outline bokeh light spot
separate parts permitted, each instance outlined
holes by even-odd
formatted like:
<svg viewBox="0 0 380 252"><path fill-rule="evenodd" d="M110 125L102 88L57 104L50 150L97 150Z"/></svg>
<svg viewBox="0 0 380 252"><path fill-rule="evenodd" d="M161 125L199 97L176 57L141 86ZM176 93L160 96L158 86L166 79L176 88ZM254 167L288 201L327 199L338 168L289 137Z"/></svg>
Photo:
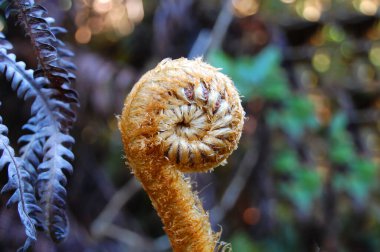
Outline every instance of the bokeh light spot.
<svg viewBox="0 0 380 252"><path fill-rule="evenodd" d="M312 59L312 64L315 69L319 72L326 72L330 67L331 61L330 57L327 53L323 52L316 52Z"/></svg>
<svg viewBox="0 0 380 252"><path fill-rule="evenodd" d="M372 81L374 79L375 75L375 71L372 65L371 65L366 62L362 62L355 68L357 77L362 83L368 83Z"/></svg>
<svg viewBox="0 0 380 252"><path fill-rule="evenodd" d="M258 11L259 5L259 3L255 0L233 0L233 2L232 2L235 12L235 14L239 17L244 17L249 16L254 14Z"/></svg>
<svg viewBox="0 0 380 252"><path fill-rule="evenodd" d="M296 1L294 0L281 0L281 2L288 4L294 3Z"/></svg>
<svg viewBox="0 0 380 252"><path fill-rule="evenodd" d="M128 0L126 3L127 14L129 19L132 21L137 23L142 21L144 14L143 4L141 0Z"/></svg>
<svg viewBox="0 0 380 252"><path fill-rule="evenodd" d="M62 11L67 11L71 9L72 5L72 1L70 0L60 0L59 3L60 9L64 10Z"/></svg>
<svg viewBox="0 0 380 252"><path fill-rule="evenodd" d="M376 14L378 8L378 4L374 1L370 0L362 0L360 3L359 8L360 12L361 12L366 15L370 15L371 16Z"/></svg>
<svg viewBox="0 0 380 252"><path fill-rule="evenodd" d="M75 38L78 43L85 44L89 42L90 42L92 35L90 28L86 26L83 26L78 28L75 34Z"/></svg>
<svg viewBox="0 0 380 252"><path fill-rule="evenodd" d="M99 35L103 34L110 41L116 41L123 37L128 35L133 32L135 26L143 20L144 16L144 2L141 0L80 0L83 2L81 11L76 14L75 21L77 27L82 27L84 26L89 27L92 35ZM64 1L73 1L71 0L61 0ZM79 41L86 41L84 39ZM88 32L87 37L88 39Z"/></svg>
<svg viewBox="0 0 380 252"><path fill-rule="evenodd" d="M328 29L328 34L330 39L335 42L341 42L345 39L345 35L343 31L337 27L335 26L331 26L329 30Z"/></svg>
<svg viewBox="0 0 380 252"><path fill-rule="evenodd" d="M261 215L260 209L252 207L244 210L243 215L243 219L246 224L250 225L254 225L258 223L260 219Z"/></svg>
<svg viewBox="0 0 380 252"><path fill-rule="evenodd" d="M303 16L306 20L314 22L319 20L321 15L321 10L316 7L312 5L309 5L305 7L302 14L303 14Z"/></svg>
<svg viewBox="0 0 380 252"><path fill-rule="evenodd" d="M369 58L372 64L373 64L378 67L380 67L380 45L374 45L376 46L372 46L372 48L370 50L369 54Z"/></svg>
<svg viewBox="0 0 380 252"><path fill-rule="evenodd" d="M113 5L113 2L110 0L95 0L94 4L93 5L94 10L99 13L105 13L111 10Z"/></svg>

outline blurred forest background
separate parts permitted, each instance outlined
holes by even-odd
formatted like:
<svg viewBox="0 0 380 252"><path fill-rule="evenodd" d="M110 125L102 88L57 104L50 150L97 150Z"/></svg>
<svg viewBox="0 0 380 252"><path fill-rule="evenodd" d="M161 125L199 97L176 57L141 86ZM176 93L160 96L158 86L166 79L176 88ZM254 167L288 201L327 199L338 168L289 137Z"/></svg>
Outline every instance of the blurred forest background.
<svg viewBox="0 0 380 252"><path fill-rule="evenodd" d="M214 230L222 230L222 240L231 243L234 251L240 252L269 251L380 251L380 186L379 180L380 146L380 0L234 0L230 1L206 0L51 0L39 1L68 33L62 38L76 53L74 60L77 66L75 87L79 93L81 105L73 134L76 139L74 173L69 180L68 195L68 207L71 229L68 239L57 246L41 234L33 251L112 251L170 251L170 246L157 216L147 196L125 166L116 115L120 114L124 99L140 76L164 58L195 57L203 55L204 59L231 77L242 95L247 118L239 148L229 159L228 164L212 173L190 175L210 216ZM0 207L0 251L16 251L25 238L24 230L15 208ZM0 85L0 99L5 104L0 111L10 130L10 139L18 139L21 125L28 119L28 107L18 100L8 85ZM0 18L0 29L13 43L19 59L33 66L35 58L21 29ZM0 175L1 185L5 183L7 177L5 169ZM4 207L7 197L3 196L0 203Z"/></svg>

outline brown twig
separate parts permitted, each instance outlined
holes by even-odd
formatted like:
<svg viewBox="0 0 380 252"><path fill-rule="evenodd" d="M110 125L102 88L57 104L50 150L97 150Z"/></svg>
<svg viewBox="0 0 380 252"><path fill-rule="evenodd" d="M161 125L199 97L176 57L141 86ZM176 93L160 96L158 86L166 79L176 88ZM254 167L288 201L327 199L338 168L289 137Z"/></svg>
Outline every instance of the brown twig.
<svg viewBox="0 0 380 252"><path fill-rule="evenodd" d="M133 178L127 182L111 199L103 210L93 222L90 228L91 232L95 237L99 237L106 236L109 232L110 227L113 221L122 208L128 201L131 197L141 189L141 185L137 181L137 180Z"/></svg>
<svg viewBox="0 0 380 252"><path fill-rule="evenodd" d="M252 174L253 170L258 159L258 152L251 146L245 153L238 167L237 171L234 176L229 185L223 194L219 204L214 207L211 211L214 221L217 223L221 222L224 218L227 212L232 209L246 185L250 176L248 175Z"/></svg>

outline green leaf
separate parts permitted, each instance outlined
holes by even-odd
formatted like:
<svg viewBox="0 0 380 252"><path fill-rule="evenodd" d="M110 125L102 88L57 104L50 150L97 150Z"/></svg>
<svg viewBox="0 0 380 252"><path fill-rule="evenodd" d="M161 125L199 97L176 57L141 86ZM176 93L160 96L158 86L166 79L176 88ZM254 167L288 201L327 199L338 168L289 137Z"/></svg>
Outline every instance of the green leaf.
<svg viewBox="0 0 380 252"><path fill-rule="evenodd" d="M280 50L274 46L269 46L253 57L249 56L245 56L233 58L229 56L222 51L218 50L214 50L209 53L207 57L208 62L216 67L222 68L222 72L231 77L240 93L245 99L249 99L254 96L268 99L277 100L282 99L290 94L287 79L280 66L281 60Z"/></svg>
<svg viewBox="0 0 380 252"><path fill-rule="evenodd" d="M314 129L318 127L318 121L316 117L314 108L312 102L307 98L303 97L299 95L295 95L285 100L284 107L279 111L269 111L267 114L267 120L270 126L275 127L279 127L286 133L295 139L299 139L304 133L306 129Z"/></svg>
<svg viewBox="0 0 380 252"><path fill-rule="evenodd" d="M255 93L252 94L252 96L257 97L262 97L267 99L270 100L276 101L283 100L290 96L290 92L288 86L286 82L278 71L274 71L271 75L267 77L266 82L254 89Z"/></svg>
<svg viewBox="0 0 380 252"><path fill-rule="evenodd" d="M368 184L375 182L376 182L376 174L378 171L377 167L372 161L364 159L361 158L360 160L359 158L354 166L354 170L359 178L359 179L365 181L367 185Z"/></svg>
<svg viewBox="0 0 380 252"><path fill-rule="evenodd" d="M333 184L337 191L349 193L348 194L352 197L359 203L363 204L367 201L369 196L371 195L372 191L376 189L378 168L371 160L368 160L361 158L354 157L351 162L348 163L350 169L346 173L342 174L337 174L333 180Z"/></svg>
<svg viewBox="0 0 380 252"><path fill-rule="evenodd" d="M297 171L296 178L293 182L291 182L289 186L285 192L289 198L297 207L301 212L308 213L311 211L313 202L319 197L322 191L322 186L321 179L319 175L315 170L311 170L307 168L302 168Z"/></svg>
<svg viewBox="0 0 380 252"><path fill-rule="evenodd" d="M318 172L315 170L308 168L304 167L297 173L298 177L297 179L299 182L300 187L302 187L304 191L308 191L310 194L310 196L314 196L318 194L320 192L321 188L321 179Z"/></svg>
<svg viewBox="0 0 380 252"><path fill-rule="evenodd" d="M347 118L345 114L340 112L339 111L332 119L330 125L330 134L333 136L339 135L346 129L347 123Z"/></svg>
<svg viewBox="0 0 380 252"><path fill-rule="evenodd" d="M231 240L233 251L244 251L259 252L260 250L254 246L251 238L245 232L241 232L241 231L235 234L234 234Z"/></svg>
<svg viewBox="0 0 380 252"><path fill-rule="evenodd" d="M337 113L333 118L330 125L329 130L330 139L329 137L330 146L330 150L329 154L331 161L337 164L348 164L354 162L356 158L356 154L352 140L350 136L347 131L347 117L342 113Z"/></svg>
<svg viewBox="0 0 380 252"><path fill-rule="evenodd" d="M343 142L334 142L331 144L330 153L330 160L337 164L346 164L352 162L354 158L355 153L353 147L353 146L350 142L347 141Z"/></svg>
<svg viewBox="0 0 380 252"><path fill-rule="evenodd" d="M276 155L274 163L274 167L276 170L277 171L287 173L295 171L299 166L299 163L295 152L289 149L286 149L281 152L280 152Z"/></svg>

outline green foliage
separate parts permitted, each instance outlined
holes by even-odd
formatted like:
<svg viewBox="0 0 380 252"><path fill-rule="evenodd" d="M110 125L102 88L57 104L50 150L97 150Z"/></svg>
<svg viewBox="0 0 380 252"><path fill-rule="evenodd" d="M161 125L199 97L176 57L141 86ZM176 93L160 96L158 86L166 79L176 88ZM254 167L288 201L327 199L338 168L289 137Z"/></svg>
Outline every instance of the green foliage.
<svg viewBox="0 0 380 252"><path fill-rule="evenodd" d="M277 251L288 252L299 251L297 245L299 241L296 230L292 222L285 223L280 223L283 225L280 227L276 227L275 234L271 237L259 240L254 240L248 236L244 231L239 231L234 234L231 239L231 243L234 251L238 251L261 252L272 252Z"/></svg>
<svg viewBox="0 0 380 252"><path fill-rule="evenodd" d="M290 93L288 89L288 83L285 75L280 67L280 61L281 59L279 49L274 46L269 46L264 49L255 57L243 56L236 58L231 57L219 50L214 50L208 55L207 60L214 66L222 68L222 71L233 79L235 84L243 98L244 99L251 99L255 97L262 97L269 100L280 100L286 98Z"/></svg>
<svg viewBox="0 0 380 252"><path fill-rule="evenodd" d="M295 152L289 149L282 149L284 150L278 153L277 154L273 164L275 171L282 173L287 173L292 174L299 166L299 164L297 156Z"/></svg>
<svg viewBox="0 0 380 252"><path fill-rule="evenodd" d="M254 245L252 241L248 235L246 233L242 232L237 232L232 236L231 243L234 251L250 251L254 252L259 251Z"/></svg>
<svg viewBox="0 0 380 252"><path fill-rule="evenodd" d="M278 184L280 194L287 200L291 202L295 205L296 209L304 214L307 214L311 212L313 205L317 199L321 197L322 183L321 178L317 171L311 167L306 167L300 163L295 152L290 149L283 148L275 154L273 167L276 176L286 177L285 181L280 180Z"/></svg>
<svg viewBox="0 0 380 252"><path fill-rule="evenodd" d="M364 208L371 205L371 201L380 189L378 185L379 168L369 155L359 153L348 127L347 113L341 110L333 111L328 125L322 125L318 120L315 106L304 90L293 90L290 85L280 66L281 60L279 49L271 45L261 51L253 57L245 56L233 58L220 51L215 50L210 53L208 60L214 65L222 68L224 72L232 78L246 101L257 99L264 101L266 105L263 118L276 138L271 140L273 145L271 150L271 171L275 193L276 209L274 213L277 227L270 236L253 241L243 232L237 233L233 236L232 244L235 251L305 251L304 242L305 237L300 227L304 226L303 220L307 219L309 224L313 225L324 218L329 219L328 212L323 212L324 207L331 208L342 220L346 220L347 229L353 225L349 220L356 214L352 209ZM331 50L327 51L332 58L331 69L324 75L333 80L340 80L342 76L341 58L337 57L338 52ZM340 43L345 38L345 34L338 28L334 26L328 26L322 31L329 43L334 44ZM380 244L373 241L364 236L358 237L354 234L346 234L349 239L357 239L365 243L375 251L380 248ZM379 201L367 214L368 219L358 222L357 225L368 225L369 219L375 219L380 212ZM326 149L319 148L319 153L312 153L314 143L306 139L317 139L324 145ZM300 143L304 152L311 153L312 158L306 159L300 155ZM346 232L345 227L335 227L335 232L342 235ZM336 210L329 200L328 194L335 200ZM367 235L375 237L373 232L367 231ZM374 229L379 229L378 224L374 225ZM343 69L343 73L347 74L347 69ZM380 221L378 217L376 222Z"/></svg>
<svg viewBox="0 0 380 252"><path fill-rule="evenodd" d="M273 127L280 128L291 136L297 138L301 137L307 128L315 128L318 124L315 117L313 105L309 99L302 95L295 94L290 90L288 81L280 66L281 59L279 49L274 46L268 46L254 57L243 56L245 57L232 58L221 51L214 51L209 54L208 61L215 66L222 68L223 72L231 77L244 99L250 99L261 98L268 101L281 102L283 106L278 110L270 110L267 115L268 123Z"/></svg>
<svg viewBox="0 0 380 252"><path fill-rule="evenodd" d="M348 133L346 130L347 124L347 119L344 114L338 113L333 118L329 128L329 133L330 139L329 137L330 148L330 153L329 153L331 161L337 164L347 164L351 162L354 157L355 153L354 146Z"/></svg>
<svg viewBox="0 0 380 252"><path fill-rule="evenodd" d="M318 122L315 115L313 105L310 100L306 97L300 95L294 94L296 95L289 95L286 100L283 101L283 107L278 110L272 110L268 112L267 116L267 120L270 126L274 128L280 128L286 133L293 138L301 138L307 129L314 129L318 126Z"/></svg>
<svg viewBox="0 0 380 252"><path fill-rule="evenodd" d="M334 188L339 192L346 193L362 205L367 201L370 194L376 187L379 168L374 162L367 158L361 156L355 152L354 146L346 129L347 127L347 119L343 114L338 114L333 119L329 129L329 137L331 149L330 154L331 162L344 167L345 171L341 172L336 172L333 182Z"/></svg>
<svg viewBox="0 0 380 252"><path fill-rule="evenodd" d="M333 182L334 188L339 192L344 192L348 194L360 204L366 204L369 198L371 192L376 188L378 168L374 163L369 160L357 158L350 164L349 168L350 170L346 173L341 174L337 174Z"/></svg>

